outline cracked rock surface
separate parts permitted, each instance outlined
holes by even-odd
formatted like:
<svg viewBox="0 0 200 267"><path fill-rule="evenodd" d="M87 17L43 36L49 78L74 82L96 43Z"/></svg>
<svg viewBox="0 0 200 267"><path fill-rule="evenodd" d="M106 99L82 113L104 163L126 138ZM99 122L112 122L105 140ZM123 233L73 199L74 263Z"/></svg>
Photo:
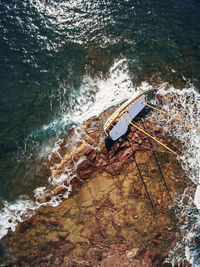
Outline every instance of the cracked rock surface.
<svg viewBox="0 0 200 267"><path fill-rule="evenodd" d="M60 158L54 154L49 163L52 174L58 178L70 170L72 177L72 191L69 197L56 207L45 206L40 208L31 218L19 224L15 233L11 233L5 238L10 249L10 253L13 258L11 265L16 266L115 266L149 267L154 266L172 266L164 261L167 256L167 252L175 238L179 221L175 215L175 204L174 200L186 187L190 188L190 183L185 176L176 157L155 143L151 145L146 135L131 127L126 135L127 139L118 141L110 145L106 144L102 128L106 116L112 113L112 109L97 117L93 117L84 124L77 130L82 137L74 148L68 145L73 134L64 141L59 151ZM166 144L171 143L175 150L178 145L165 137L160 128L156 126L155 122L150 122L147 117L144 122L148 132ZM58 186L36 201L44 202L50 199L52 195L61 195L65 189L62 185L66 185L70 182L66 179ZM165 178L169 193L157 166L153 151L156 151L156 155ZM152 205L148 197L141 179L142 174ZM144 127L139 120L138 125L142 128ZM138 171L136 163L140 166ZM169 192L173 200L170 200ZM153 213L152 204L154 208Z"/></svg>

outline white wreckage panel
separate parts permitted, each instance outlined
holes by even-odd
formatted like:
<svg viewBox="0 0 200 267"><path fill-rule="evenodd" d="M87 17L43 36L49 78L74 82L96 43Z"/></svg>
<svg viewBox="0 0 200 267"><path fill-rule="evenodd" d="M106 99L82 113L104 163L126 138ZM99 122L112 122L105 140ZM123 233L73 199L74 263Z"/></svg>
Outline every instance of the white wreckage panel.
<svg viewBox="0 0 200 267"><path fill-rule="evenodd" d="M128 121L132 121L142 110L145 106L142 102L146 103L145 99L145 95L140 98L134 103L130 106L125 114L121 116L118 122L113 128L110 132L109 134L113 141L117 140L119 138L126 133L127 129L128 129L129 123Z"/></svg>

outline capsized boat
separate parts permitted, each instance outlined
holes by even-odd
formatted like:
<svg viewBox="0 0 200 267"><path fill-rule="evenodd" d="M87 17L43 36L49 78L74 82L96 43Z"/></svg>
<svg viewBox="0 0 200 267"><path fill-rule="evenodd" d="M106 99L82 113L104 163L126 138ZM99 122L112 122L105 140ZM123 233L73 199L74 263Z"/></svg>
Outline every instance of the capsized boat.
<svg viewBox="0 0 200 267"><path fill-rule="evenodd" d="M118 108L106 122L104 125L104 130L107 136L108 136L114 141L115 141L126 133L128 129L128 127L131 121L144 109L146 105L155 95L156 90L149 90L147 91L146 91L134 98L132 98L127 101Z"/></svg>

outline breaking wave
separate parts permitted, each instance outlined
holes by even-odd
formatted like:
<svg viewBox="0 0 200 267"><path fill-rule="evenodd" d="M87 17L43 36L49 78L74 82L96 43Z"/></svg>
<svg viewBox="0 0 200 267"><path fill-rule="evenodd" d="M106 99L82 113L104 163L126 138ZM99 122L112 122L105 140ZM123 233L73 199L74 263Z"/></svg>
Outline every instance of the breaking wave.
<svg viewBox="0 0 200 267"><path fill-rule="evenodd" d="M51 157L51 153L58 153L63 134L65 134L70 127L76 127L91 117L91 116L98 115L108 108L119 104L123 101L130 97L134 97L139 92L147 89L149 85L145 82L139 89L134 87L132 84L128 68L128 63L126 59L122 59L115 62L111 68L107 79L103 80L100 78L93 79L89 76L85 76L78 91L72 88L71 88L68 102L71 105L66 104L65 97L63 97L67 91L66 85L61 83L56 95L60 100L60 105L61 113L55 120L34 131L27 137L23 148L20 148L18 161L23 160L28 157L27 152L27 147L31 145L37 147L37 158L43 158L47 156ZM3 207L0 212L0 239L10 230L14 231L17 224L25 218L31 216L32 212L40 207L41 204L37 203L26 196L25 199L19 199L11 203L6 201L2 201ZM35 197L44 195L46 193L47 187L36 188L33 194ZM58 196L52 198L48 204L54 206L58 206L63 199ZM59 180L52 177L49 178L49 183L55 185L63 179L67 178L65 176L61 176ZM69 182L68 189L64 197L67 198L71 189L69 176ZM46 138L42 143L40 142L41 136L45 136ZM77 134L75 138L77 139L81 137ZM41 205L45 205L48 203L45 203Z"/></svg>

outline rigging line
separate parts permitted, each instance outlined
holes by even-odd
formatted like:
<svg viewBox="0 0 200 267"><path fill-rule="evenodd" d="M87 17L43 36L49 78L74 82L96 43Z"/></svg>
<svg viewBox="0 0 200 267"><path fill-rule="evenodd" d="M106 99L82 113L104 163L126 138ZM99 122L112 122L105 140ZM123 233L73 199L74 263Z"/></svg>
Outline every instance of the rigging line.
<svg viewBox="0 0 200 267"><path fill-rule="evenodd" d="M146 103L142 102L142 104L151 108L164 114L173 118L174 119L179 121L187 125L196 129L200 131L200 128L189 123L177 117L167 113L167 112L164 111L154 107L155 106L150 105Z"/></svg>
<svg viewBox="0 0 200 267"><path fill-rule="evenodd" d="M126 119L126 121L132 125L136 128L144 133L158 143L170 151L174 154L177 155L177 153L171 149L170 148L159 141L154 137L149 134L145 131L136 125L134 124L130 121Z"/></svg>
<svg viewBox="0 0 200 267"><path fill-rule="evenodd" d="M172 201L172 198L169 191L166 181L163 174L159 163L155 152L153 149L153 145L149 137L148 136L148 140L151 146L153 154L159 170L161 176L165 186L167 190L169 196ZM144 127L145 131L146 130L145 123L144 125L144 121L142 118L142 123Z"/></svg>
<svg viewBox="0 0 200 267"><path fill-rule="evenodd" d="M129 145L130 149L131 148L134 161L138 170L139 174L140 177L145 189L146 193L151 204L151 205L154 215L156 214L155 211L153 204L148 191L147 188L146 183L145 183L142 175L136 160L134 152L129 140L126 136L124 136L127 141L128 141Z"/></svg>

